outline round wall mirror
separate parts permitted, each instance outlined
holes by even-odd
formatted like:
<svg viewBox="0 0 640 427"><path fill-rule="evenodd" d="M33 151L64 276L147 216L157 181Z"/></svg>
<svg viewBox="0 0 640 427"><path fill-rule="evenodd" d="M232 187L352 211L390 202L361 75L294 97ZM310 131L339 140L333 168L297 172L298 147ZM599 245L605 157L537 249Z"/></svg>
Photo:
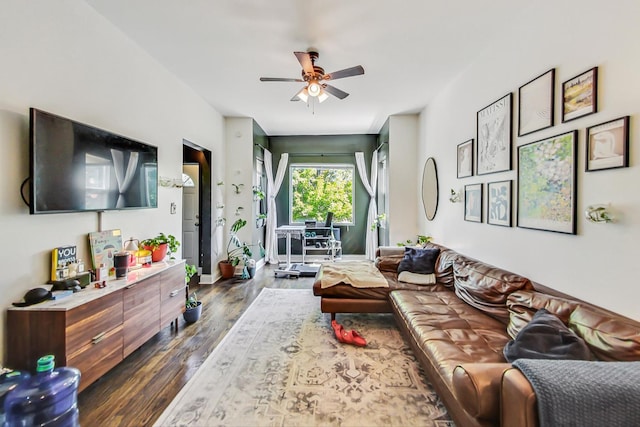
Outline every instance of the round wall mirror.
<svg viewBox="0 0 640 427"><path fill-rule="evenodd" d="M433 220L436 214L438 203L438 184L436 164L435 163L435 158L429 157L425 163L423 174L422 187L422 198L426 216L429 221Z"/></svg>

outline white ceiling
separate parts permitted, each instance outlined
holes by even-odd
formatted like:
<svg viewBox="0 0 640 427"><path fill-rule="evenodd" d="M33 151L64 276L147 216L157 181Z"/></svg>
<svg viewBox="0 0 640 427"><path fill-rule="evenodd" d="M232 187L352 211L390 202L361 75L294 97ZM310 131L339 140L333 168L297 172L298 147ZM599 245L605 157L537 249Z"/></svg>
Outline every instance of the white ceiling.
<svg viewBox="0 0 640 427"><path fill-rule="evenodd" d="M181 80L191 87L224 116L253 117L269 135L301 135L377 133L389 115L420 112L438 91L494 43L503 38L532 3L522 0L377 0L327 0L314 2L303 0L85 0L97 11ZM301 69L293 51L305 51L310 47L316 48L321 55L316 64L331 72L358 65L364 66L365 74L331 82L336 87L351 94L344 101L331 96L325 103L312 105L289 101L304 84L288 82L259 82L260 76L299 78Z"/></svg>

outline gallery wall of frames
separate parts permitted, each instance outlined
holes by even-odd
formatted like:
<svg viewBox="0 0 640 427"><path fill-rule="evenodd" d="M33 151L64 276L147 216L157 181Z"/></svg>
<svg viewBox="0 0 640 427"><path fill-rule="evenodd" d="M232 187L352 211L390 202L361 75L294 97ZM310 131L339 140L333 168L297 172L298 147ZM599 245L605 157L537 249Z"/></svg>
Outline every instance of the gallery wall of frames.
<svg viewBox="0 0 640 427"><path fill-rule="evenodd" d="M562 81L560 96L556 99L556 69L550 69L519 87L515 102L513 93L504 94L476 113L476 136L457 145L457 179L465 179L464 192L458 199L464 203L464 220L512 228L514 215L517 227L576 235L578 163L577 158L578 144L585 144L585 173L629 167L629 115L605 121L597 121L598 105L598 92L606 89L598 86L598 66ZM516 165L516 180L491 180L489 175L513 170L512 155L514 128L513 114L517 112L517 138L554 127L556 101L561 104L561 123L572 122L579 126L574 129L523 144L517 144ZM606 207L588 207L587 220L609 222ZM479 177L487 178L477 183ZM592 120L583 119L591 115Z"/></svg>

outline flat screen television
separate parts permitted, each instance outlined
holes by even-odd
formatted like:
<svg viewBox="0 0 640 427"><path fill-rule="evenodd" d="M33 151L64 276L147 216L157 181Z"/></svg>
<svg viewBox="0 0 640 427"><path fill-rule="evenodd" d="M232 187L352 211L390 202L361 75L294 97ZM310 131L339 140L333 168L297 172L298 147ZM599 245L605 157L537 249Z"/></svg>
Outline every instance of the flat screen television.
<svg viewBox="0 0 640 427"><path fill-rule="evenodd" d="M157 168L157 147L153 146L40 110L31 107L30 114L30 214L157 208L158 173Z"/></svg>

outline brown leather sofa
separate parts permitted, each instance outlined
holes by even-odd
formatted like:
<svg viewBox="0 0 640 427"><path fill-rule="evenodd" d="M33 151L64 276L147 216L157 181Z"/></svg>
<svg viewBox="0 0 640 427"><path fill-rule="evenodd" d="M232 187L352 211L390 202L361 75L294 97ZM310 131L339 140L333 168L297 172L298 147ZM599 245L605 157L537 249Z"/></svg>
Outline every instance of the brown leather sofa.
<svg viewBox="0 0 640 427"><path fill-rule="evenodd" d="M503 348L531 319L538 309L545 308L556 315L587 342L596 360L640 360L640 323L555 292L524 277L467 257L440 245L428 244L441 250L435 267L436 285L411 285L397 281L396 267L402 258L403 247L395 254L386 247L384 256L378 256L377 265L389 283L389 289L356 289L344 284L322 289L319 284L321 276L317 277L313 290L321 299L321 310L330 314L349 312L393 312L400 329L410 344L433 386L458 426L538 426L535 392L526 378L503 358Z"/></svg>

